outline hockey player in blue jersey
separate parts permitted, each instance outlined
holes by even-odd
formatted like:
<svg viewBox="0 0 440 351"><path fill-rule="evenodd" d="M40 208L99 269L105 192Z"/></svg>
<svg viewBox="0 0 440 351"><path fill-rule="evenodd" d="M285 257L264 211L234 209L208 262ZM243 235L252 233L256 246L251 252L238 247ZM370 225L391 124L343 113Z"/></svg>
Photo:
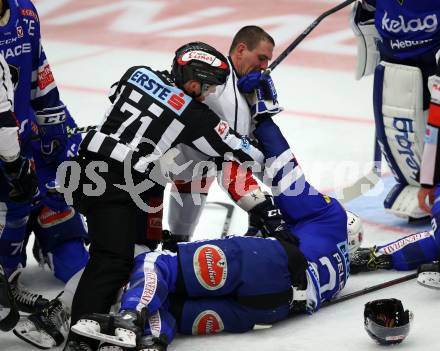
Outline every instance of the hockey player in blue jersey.
<svg viewBox="0 0 440 351"><path fill-rule="evenodd" d="M178 244L177 255L168 251L148 253L137 256L130 280L122 299L120 315L115 316L96 314L85 316L72 327L72 331L81 335L99 339L122 347L101 345L100 350L122 350L124 346L134 347L138 335L137 350L165 350L174 337L176 330L186 334L209 334L222 331L235 332L245 332L261 324L270 324L283 319L293 313L311 313L318 310L322 302L333 298L345 286L349 273L349 254L347 238L347 213L336 199L318 193L306 180L294 156L279 129L270 118L260 122L255 132L269 165L265 172L271 180L275 200L294 240L289 242L282 238L230 237L223 239ZM260 102L256 113L267 110ZM117 337L110 335L117 326ZM76 350L68 344L64 350ZM84 350L93 350L88 346L83 344ZM278 217L280 213L274 212L271 216ZM296 244L299 239L299 251ZM138 327L145 325L145 329Z"/></svg>
<svg viewBox="0 0 440 351"><path fill-rule="evenodd" d="M66 131L67 127L75 127L75 123L60 98L56 84L41 43L40 22L35 6L28 0L2 0L0 4L0 51L9 66L14 87L14 104L13 109L18 122L20 145L20 155L16 161L19 165L18 170L12 178L6 162L0 162L0 268L0 303L3 308L10 308L10 315L3 314L0 318L0 330L10 330L18 318L17 308L30 313L47 300L22 288L17 281L22 268L26 263L26 253L25 248L29 235L33 231L38 241L42 256L49 265L57 278L66 281L86 264L88 255L83 242L87 234L79 214L65 204L64 200L55 194L54 183L57 166L69 157L76 154L80 136L67 137ZM30 162L35 169L38 180L38 195L33 189L19 186L18 178L27 170ZM7 139L1 139L0 145L8 143Z"/></svg>
<svg viewBox="0 0 440 351"><path fill-rule="evenodd" d="M440 7L437 0L423 0L419 1L397 0L382 1L370 0L364 0L355 3L351 20L353 29L358 39L358 55L357 78L374 73L373 95L377 142L397 182L384 201L384 206L387 211L404 218L421 218L427 216L425 212L418 207L417 194L420 189L421 181L419 175L424 144L423 137L426 126L427 111L429 106L431 85L429 81L436 71L436 55L440 48Z"/></svg>

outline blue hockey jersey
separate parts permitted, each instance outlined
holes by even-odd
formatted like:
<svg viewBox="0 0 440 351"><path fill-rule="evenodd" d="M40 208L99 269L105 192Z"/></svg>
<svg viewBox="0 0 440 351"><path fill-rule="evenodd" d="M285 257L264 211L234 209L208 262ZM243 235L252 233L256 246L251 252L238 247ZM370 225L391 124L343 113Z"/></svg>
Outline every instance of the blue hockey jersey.
<svg viewBox="0 0 440 351"><path fill-rule="evenodd" d="M79 135L69 138L67 145L63 146L64 150L58 150L56 157L49 155L42 155L38 138L38 130L35 117L35 112L56 107L63 108L67 116L67 123L71 128L76 126L68 111L60 99L58 89L41 43L40 26L39 16L32 2L28 0L3 0L8 2L10 10L10 17L8 23L0 28L0 52L4 57L10 68L14 89L14 111L20 125L19 130L21 145L21 152L23 156L35 160L37 174L39 178L39 183L44 184L55 178L56 166L69 156L75 155L81 138Z"/></svg>
<svg viewBox="0 0 440 351"><path fill-rule="evenodd" d="M378 31L382 38L382 42L379 46L381 53L389 57L400 59L415 57L435 49L440 48L440 28L439 24L440 16L440 6L438 0L420 0L416 1L408 0L384 0L380 1L372 0L366 0L367 3L376 7L375 18L375 24Z"/></svg>

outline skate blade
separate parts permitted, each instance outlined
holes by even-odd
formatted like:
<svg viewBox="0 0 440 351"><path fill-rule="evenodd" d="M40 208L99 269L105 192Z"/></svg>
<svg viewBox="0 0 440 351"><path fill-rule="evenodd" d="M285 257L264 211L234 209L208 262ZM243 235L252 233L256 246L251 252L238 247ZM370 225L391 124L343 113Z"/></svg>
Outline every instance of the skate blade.
<svg viewBox="0 0 440 351"><path fill-rule="evenodd" d="M440 288L440 278L439 280L440 273L436 272L420 272L417 278L417 283L422 286L427 288L439 290Z"/></svg>
<svg viewBox="0 0 440 351"><path fill-rule="evenodd" d="M71 331L75 332L77 334L112 344L118 346L130 348L136 347L136 336L133 332L126 329L118 328L115 329L115 335L104 334L100 332L100 326L97 322L90 320L84 319L80 319L76 324L71 327Z"/></svg>
<svg viewBox="0 0 440 351"><path fill-rule="evenodd" d="M15 335L22 340L38 348L43 349L50 349L57 346L55 340L48 334L45 331L37 330L32 322L28 321L20 321L17 325L13 330L14 335Z"/></svg>

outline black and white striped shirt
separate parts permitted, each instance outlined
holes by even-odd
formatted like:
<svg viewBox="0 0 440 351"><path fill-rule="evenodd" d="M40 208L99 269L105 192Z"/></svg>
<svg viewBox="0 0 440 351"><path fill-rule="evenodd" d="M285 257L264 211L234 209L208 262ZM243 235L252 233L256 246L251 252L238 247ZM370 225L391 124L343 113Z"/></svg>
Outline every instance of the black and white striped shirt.
<svg viewBox="0 0 440 351"><path fill-rule="evenodd" d="M150 164L160 158L167 150L181 143L191 146L211 157L223 158L227 152L226 159L234 159L240 162L251 161L263 162L264 158L263 154L249 142L246 137L241 136L231 129L226 121L222 121L218 116L205 105L193 99L175 86L170 80L166 72L158 72L144 66L134 66L127 71L116 86L114 92L110 97L113 104L106 117L99 129L88 132L81 144L80 148L112 160L122 162L130 155L133 168L142 173L147 171Z"/></svg>

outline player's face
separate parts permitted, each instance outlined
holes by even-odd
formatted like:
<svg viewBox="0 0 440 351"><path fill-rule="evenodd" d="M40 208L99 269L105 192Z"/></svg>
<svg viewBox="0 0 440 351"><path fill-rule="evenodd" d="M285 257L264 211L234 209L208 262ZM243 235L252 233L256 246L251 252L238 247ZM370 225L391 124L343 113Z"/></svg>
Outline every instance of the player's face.
<svg viewBox="0 0 440 351"><path fill-rule="evenodd" d="M192 96L196 100L200 102L203 102L208 95L215 92L216 90L216 85L200 84L200 82L193 80L191 80L184 84L184 90L188 95Z"/></svg>
<svg viewBox="0 0 440 351"><path fill-rule="evenodd" d="M268 68L269 62L272 58L273 51L274 47L269 41L263 40L252 50L249 50L245 44L238 44L245 46L238 51L239 62L237 65L236 69L239 76L243 76L251 72L264 70Z"/></svg>

